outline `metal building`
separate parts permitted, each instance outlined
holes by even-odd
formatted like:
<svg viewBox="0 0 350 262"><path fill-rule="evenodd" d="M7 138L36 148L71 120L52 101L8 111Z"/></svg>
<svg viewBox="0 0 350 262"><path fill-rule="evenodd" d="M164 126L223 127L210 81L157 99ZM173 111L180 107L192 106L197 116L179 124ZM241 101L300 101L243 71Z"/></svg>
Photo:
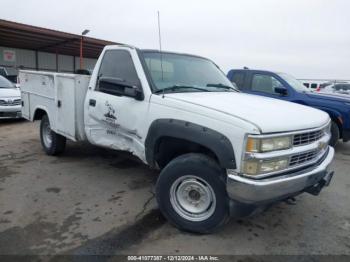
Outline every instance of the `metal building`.
<svg viewBox="0 0 350 262"><path fill-rule="evenodd" d="M69 33L18 23L0 19L0 67L4 67L13 74L19 69L43 70L61 72L73 72L80 67L80 50L82 45L83 64L84 69L93 69L96 61L104 46L117 43Z"/></svg>

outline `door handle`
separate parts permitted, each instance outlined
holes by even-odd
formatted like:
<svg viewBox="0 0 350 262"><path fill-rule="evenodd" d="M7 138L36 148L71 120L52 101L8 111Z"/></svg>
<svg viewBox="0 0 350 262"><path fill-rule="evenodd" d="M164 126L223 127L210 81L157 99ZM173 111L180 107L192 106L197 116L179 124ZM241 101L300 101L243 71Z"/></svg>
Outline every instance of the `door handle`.
<svg viewBox="0 0 350 262"><path fill-rule="evenodd" d="M89 106L91 106L95 107L96 105L96 100L94 99L90 99L89 102Z"/></svg>

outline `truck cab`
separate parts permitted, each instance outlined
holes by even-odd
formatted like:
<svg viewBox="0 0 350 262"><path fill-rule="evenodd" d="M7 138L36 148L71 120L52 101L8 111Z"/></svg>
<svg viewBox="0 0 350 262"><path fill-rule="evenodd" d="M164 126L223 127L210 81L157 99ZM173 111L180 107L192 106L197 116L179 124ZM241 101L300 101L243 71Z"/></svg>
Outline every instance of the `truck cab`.
<svg viewBox="0 0 350 262"><path fill-rule="evenodd" d="M318 195L323 187L329 185L333 175L330 165L335 151L328 143L330 136L330 117L320 110L291 103L241 93L235 88L216 64L208 59L195 55L139 49L131 46L118 45L105 47L98 60L91 76L84 75L28 71L20 71L23 116L30 121L40 120L40 138L44 151L49 155L58 155L64 152L66 140L81 141L86 140L95 145L129 152L149 166L160 171L155 190L158 206L168 220L182 230L203 233L211 232L226 222L229 216L242 217L263 209L278 201L284 200L304 192ZM289 121L283 121L288 116Z"/></svg>
<svg viewBox="0 0 350 262"><path fill-rule="evenodd" d="M228 72L227 76L237 87L241 92L278 99L312 107L319 109L329 114L332 121L331 131L332 135L330 142L332 146L336 145L339 139L342 139L346 143L350 138L350 98L344 96L333 94L319 94L307 88L299 81L292 76L284 73L278 73L270 71L245 69L233 69Z"/></svg>

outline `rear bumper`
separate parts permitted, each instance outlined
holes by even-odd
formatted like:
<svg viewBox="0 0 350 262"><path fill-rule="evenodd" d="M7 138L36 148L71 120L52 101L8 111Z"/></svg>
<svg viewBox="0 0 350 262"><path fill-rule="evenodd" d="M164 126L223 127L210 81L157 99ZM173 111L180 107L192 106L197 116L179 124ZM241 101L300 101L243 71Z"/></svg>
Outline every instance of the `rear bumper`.
<svg viewBox="0 0 350 262"><path fill-rule="evenodd" d="M255 205L272 203L273 202L307 191L315 185L322 184L321 188L328 185L334 173L328 169L334 156L334 148L329 147L328 151L322 161L316 166L297 172L270 178L256 180L244 177L241 176L235 173L228 173L227 182L227 190L228 194L231 199L240 203Z"/></svg>

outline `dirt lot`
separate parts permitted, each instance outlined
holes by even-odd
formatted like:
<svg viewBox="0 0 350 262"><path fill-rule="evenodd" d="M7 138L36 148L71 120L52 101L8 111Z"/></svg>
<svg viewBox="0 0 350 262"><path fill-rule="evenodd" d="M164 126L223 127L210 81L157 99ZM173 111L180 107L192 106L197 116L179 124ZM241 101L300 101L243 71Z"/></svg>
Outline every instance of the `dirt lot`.
<svg viewBox="0 0 350 262"><path fill-rule="evenodd" d="M181 232L164 220L158 211L153 192L154 185L158 174L127 155L83 144L68 143L67 150L62 157L50 157L43 154L38 135L38 123L31 123L24 121L1 121L0 126L0 254L204 254L350 254L350 144L340 143L336 149L336 158L333 165L336 173L331 185L323 191L319 197L303 194L297 198L296 204L281 203L263 213L247 219L232 220L214 235L198 235Z"/></svg>

